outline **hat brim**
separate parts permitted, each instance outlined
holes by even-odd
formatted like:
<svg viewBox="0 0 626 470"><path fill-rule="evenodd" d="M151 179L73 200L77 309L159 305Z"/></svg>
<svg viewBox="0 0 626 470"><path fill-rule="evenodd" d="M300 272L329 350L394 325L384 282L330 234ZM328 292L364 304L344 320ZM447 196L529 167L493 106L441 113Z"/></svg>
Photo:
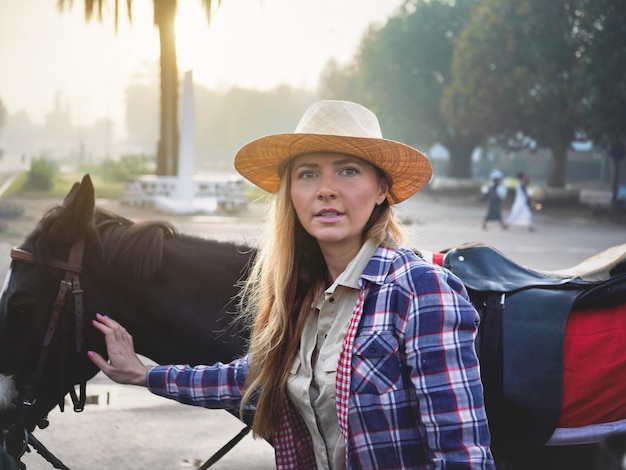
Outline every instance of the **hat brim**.
<svg viewBox="0 0 626 470"><path fill-rule="evenodd" d="M276 193L280 183L279 168L283 162L300 155L317 152L334 152L356 156L368 161L384 171L391 181L388 199L391 204L396 204L408 198L418 191L430 181L432 174L432 166L430 161L424 154L409 146L392 140L377 138L355 137L321 134L292 133L271 135L255 140L243 146L235 156L234 165L237 171L252 183L271 193Z"/></svg>

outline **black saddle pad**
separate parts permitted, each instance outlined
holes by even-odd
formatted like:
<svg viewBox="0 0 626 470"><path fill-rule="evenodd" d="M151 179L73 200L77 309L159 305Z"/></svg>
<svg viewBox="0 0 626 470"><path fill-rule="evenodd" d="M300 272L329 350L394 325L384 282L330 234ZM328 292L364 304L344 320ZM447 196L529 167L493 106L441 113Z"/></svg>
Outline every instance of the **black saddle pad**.
<svg viewBox="0 0 626 470"><path fill-rule="evenodd" d="M444 258L444 266L460 278L466 287L473 303L481 316L477 345L485 389L485 399L494 438L505 444L538 446L545 444L558 424L563 390L564 338L568 317L572 309L582 309L623 302L626 297L626 274L616 275L608 281L589 282L574 278L564 279L547 276L518 265L492 247L478 245L453 249Z"/></svg>

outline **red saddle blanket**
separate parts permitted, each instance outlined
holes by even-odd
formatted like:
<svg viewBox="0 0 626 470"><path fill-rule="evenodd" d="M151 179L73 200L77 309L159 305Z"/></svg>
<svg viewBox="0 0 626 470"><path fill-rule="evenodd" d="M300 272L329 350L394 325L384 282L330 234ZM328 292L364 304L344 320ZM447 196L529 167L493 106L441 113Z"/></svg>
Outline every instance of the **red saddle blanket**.
<svg viewBox="0 0 626 470"><path fill-rule="evenodd" d="M563 391L562 408L558 428L568 428L603 423L613 422L626 419L626 343L626 303L614 307L579 311L573 310L570 314L567 321L564 344Z"/></svg>

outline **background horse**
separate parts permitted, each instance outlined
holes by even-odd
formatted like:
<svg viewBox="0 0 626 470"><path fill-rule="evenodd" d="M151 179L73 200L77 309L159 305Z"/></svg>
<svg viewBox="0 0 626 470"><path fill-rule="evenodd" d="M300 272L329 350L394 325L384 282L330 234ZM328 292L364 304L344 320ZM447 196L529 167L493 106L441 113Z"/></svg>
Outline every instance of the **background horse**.
<svg viewBox="0 0 626 470"><path fill-rule="evenodd" d="M245 353L246 332L242 325L235 327L233 321L236 308L237 281L245 276L252 253L251 248L177 234L169 223L149 222L138 224L95 208L94 186L87 175L80 184L76 183L61 205L48 211L18 250L13 250L13 259L0 300L0 375L1 427L9 437L6 443L11 454L18 458L24 449L24 429L32 431L65 396L99 371L86 356L86 351L93 350L106 354L103 338L90 324L96 313L106 314L119 321L132 334L137 352L159 363L203 363L226 362ZM81 397L75 397L75 407L82 408Z"/></svg>
<svg viewBox="0 0 626 470"><path fill-rule="evenodd" d="M98 372L86 355L87 349L105 353L103 338L89 325L96 312L108 314L123 324L133 336L137 351L158 363L208 364L229 361L245 352L246 325L233 325L238 282L246 275L253 249L178 234L165 222L135 223L95 207L94 187L87 175L67 196L61 206L49 210L17 251L0 300L0 375L0 382L10 385L0 395L5 409L0 416L0 425L10 437L7 444L12 454L18 457L24 446L22 429L32 430L65 395ZM592 355L597 343L580 343L580 328L587 330L598 315L614 320L612 325L604 323L604 343L618 345L611 365L592 379L600 388L625 382L617 372L626 362L623 341L607 341L623 330L624 299L626 246L617 247L595 270L541 274L516 265L488 246L456 248L438 257L440 263L461 277L481 317L478 346L495 453L500 457L499 468L593 468L593 448L575 446L547 447L548 440L558 444L559 430L584 428L587 423L572 414L578 403L571 389L583 389L570 368L581 358L571 351ZM608 405L613 411L603 422L626 422L626 393ZM578 334L568 325L578 323ZM597 442L601 436L597 435L588 442ZM81 397L73 399L80 408Z"/></svg>

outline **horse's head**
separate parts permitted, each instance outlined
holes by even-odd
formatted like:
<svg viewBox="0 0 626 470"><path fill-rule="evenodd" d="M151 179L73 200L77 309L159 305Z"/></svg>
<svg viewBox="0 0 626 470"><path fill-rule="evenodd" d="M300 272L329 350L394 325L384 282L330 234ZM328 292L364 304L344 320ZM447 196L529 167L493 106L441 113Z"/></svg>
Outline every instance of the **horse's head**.
<svg viewBox="0 0 626 470"><path fill-rule="evenodd" d="M139 353L159 363L209 363L229 361L245 352L246 332L232 327L234 300L238 292L237 283L245 274L254 251L248 247L179 234L169 222L152 220L138 223L96 207L93 183L86 175L80 184L76 183L61 205L49 210L19 248L11 250L12 262L0 299L0 429L12 455L18 457L24 446L24 430L31 431L44 421L49 411L69 393L77 407L74 385L84 383L99 371L86 356L89 349L105 355L106 350L102 336L90 323L96 312L111 314L127 328Z"/></svg>
<svg viewBox="0 0 626 470"><path fill-rule="evenodd" d="M48 413L79 382L78 371L91 367L84 351L80 350L85 321L81 295L80 277L84 247L95 245L93 222L95 206L94 186L87 174L80 184L76 183L66 197L62 205L49 210L19 248L12 251L13 260L0 297L0 427L3 431L5 444L13 456L19 457L24 448L25 430L32 431L35 426L44 424Z"/></svg>

